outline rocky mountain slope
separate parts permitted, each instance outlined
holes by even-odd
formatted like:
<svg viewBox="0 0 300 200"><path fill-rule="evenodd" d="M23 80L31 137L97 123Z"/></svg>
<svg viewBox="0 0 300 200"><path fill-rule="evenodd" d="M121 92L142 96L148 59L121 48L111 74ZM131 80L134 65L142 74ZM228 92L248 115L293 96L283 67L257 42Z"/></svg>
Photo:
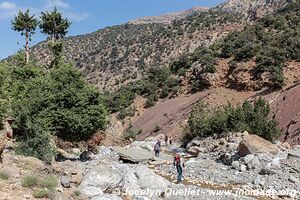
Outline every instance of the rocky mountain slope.
<svg viewBox="0 0 300 200"><path fill-rule="evenodd" d="M139 135L140 140L152 134L166 133L179 138L192 106L199 98L213 106L224 104L228 101L238 103L255 96L264 95L265 87L271 87L274 82L279 85L288 87L299 81L298 65L297 42L299 35L296 27L299 10L299 3L286 9L282 9L295 0L246 0L240 1L230 0L218 6L207 10L203 9L199 11L186 11L184 18L177 14L164 16L172 23L152 23L161 18L152 18L103 29L90 34L66 38L64 41L65 45L65 59L74 61L79 70L85 73L88 81L105 91L113 91L133 81L131 85L109 99L110 106L115 106L115 101L124 100L113 112L119 111L126 118L124 127L117 131L125 131L130 124L137 131L142 130L143 134ZM132 103L142 104L133 101L137 95L143 95L152 101L159 96L164 96L157 105L149 109L137 109L135 105L129 108L132 116L127 119L128 107ZM166 66L171 69L173 74L164 81L154 84L148 80L143 79L149 75L150 68L161 69ZM34 54L42 64L47 64L50 58L45 41L32 48ZM285 134L286 123L279 119L281 128ZM188 94L193 86L197 89L194 95ZM172 85L174 80L181 82L179 90L177 84ZM297 125L292 134L297 135L299 130ZM160 126L160 131L154 132L155 126ZM152 78L155 82L157 74L152 73ZM166 84L168 88L158 88ZM154 89L155 85L162 85ZM171 17L176 15L175 20ZM171 96L169 89L173 92ZM164 79L165 75L159 78ZM167 94L162 95L166 90Z"/></svg>
<svg viewBox="0 0 300 200"><path fill-rule="evenodd" d="M176 20L184 18L190 15L197 14L197 13L206 11L210 8L202 7L193 7L192 9L177 12L165 14L164 15L158 16L144 17L139 19L131 20L127 23L132 24L141 24L156 23L169 24Z"/></svg>
<svg viewBox="0 0 300 200"><path fill-rule="evenodd" d="M66 38L64 42L65 44L65 58L70 61L75 61L77 67L87 75L87 79L92 83L103 89L111 90L132 81L140 79L145 72L145 69L151 66L162 66L166 65L183 54L192 52L198 47L202 45L210 45L215 41L223 37L233 30L239 30L246 24L253 19L253 12L259 12L258 18L285 4L289 0L280 0L275 2L265 1L257 1L247 0L242 2L230 0L218 7L194 13L180 19L175 20L171 24L155 23L140 23L136 24L129 23L117 26L109 27L103 29L89 34ZM45 64L49 62L50 58L46 43L42 42L31 49L39 61Z"/></svg>

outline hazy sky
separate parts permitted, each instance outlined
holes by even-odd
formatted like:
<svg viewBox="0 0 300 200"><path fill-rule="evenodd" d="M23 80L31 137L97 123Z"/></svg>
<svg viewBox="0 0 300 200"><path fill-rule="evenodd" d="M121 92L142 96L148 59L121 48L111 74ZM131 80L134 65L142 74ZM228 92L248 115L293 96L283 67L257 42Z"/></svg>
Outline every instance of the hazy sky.
<svg viewBox="0 0 300 200"><path fill-rule="evenodd" d="M146 16L154 16L166 13L188 9L195 6L201 6L212 7L224 1L225 0L0 0L0 59L11 55L24 46L24 40L19 33L15 32L11 29L11 21L19 10L24 10L29 9L38 16L41 11L50 10L55 6L67 17L73 22L68 35L77 35L92 32L104 27L124 23L129 20ZM37 34L33 38L31 45L35 44L46 37L37 30Z"/></svg>

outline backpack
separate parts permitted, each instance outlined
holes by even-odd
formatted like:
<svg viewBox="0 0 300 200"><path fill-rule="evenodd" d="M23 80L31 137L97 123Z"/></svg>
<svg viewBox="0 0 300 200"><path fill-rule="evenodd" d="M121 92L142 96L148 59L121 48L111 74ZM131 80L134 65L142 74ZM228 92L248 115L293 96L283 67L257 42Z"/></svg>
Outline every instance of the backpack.
<svg viewBox="0 0 300 200"><path fill-rule="evenodd" d="M176 155L174 161L175 165L178 166L180 165L181 159L180 161L180 156L178 155Z"/></svg>

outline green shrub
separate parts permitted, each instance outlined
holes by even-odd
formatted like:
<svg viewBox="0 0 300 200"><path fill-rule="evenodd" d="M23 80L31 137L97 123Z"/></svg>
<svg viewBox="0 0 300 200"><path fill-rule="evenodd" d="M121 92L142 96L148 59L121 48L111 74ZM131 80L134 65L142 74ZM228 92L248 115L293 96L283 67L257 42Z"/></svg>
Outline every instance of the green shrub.
<svg viewBox="0 0 300 200"><path fill-rule="evenodd" d="M152 95L148 97L146 101L144 106L145 108L149 108L155 105L156 101L157 101L157 97L154 95Z"/></svg>
<svg viewBox="0 0 300 200"><path fill-rule="evenodd" d="M130 140L131 139L135 140L137 135L136 132L130 129L128 129L124 135L124 139L126 140Z"/></svg>
<svg viewBox="0 0 300 200"><path fill-rule="evenodd" d="M34 189L33 192L33 196L36 198L45 198L49 196L49 191L44 189Z"/></svg>
<svg viewBox="0 0 300 200"><path fill-rule="evenodd" d="M67 65L65 65L54 68L47 76L39 78L34 78L27 83L25 88L17 95L13 102L13 113L16 118L16 123L14 124L20 137L23 138L31 134L31 136L38 136L38 134L26 133L26 130L32 130L27 127L28 123L41 125L40 126L39 130L44 131L44 129L48 130L63 139L67 140L76 141L86 139L88 138L99 129L103 129L106 121L106 112L102 103L102 99L99 92L94 88L88 85L81 74L71 66Z"/></svg>
<svg viewBox="0 0 300 200"><path fill-rule="evenodd" d="M37 176L31 175L29 176L24 177L21 183L23 188L24 187L30 188L38 185L38 181L39 181Z"/></svg>
<svg viewBox="0 0 300 200"><path fill-rule="evenodd" d="M161 129L162 128L158 125L156 125L154 129L154 132L159 132Z"/></svg>
<svg viewBox="0 0 300 200"><path fill-rule="evenodd" d="M203 137L207 137L216 134L220 135L229 132L236 132L247 131L252 134L256 134L268 140L272 140L279 136L280 132L278 128L277 123L274 118L269 118L270 110L269 106L266 101L260 98L252 104L247 101L244 102L243 105L239 105L235 107L230 104L221 107L215 108L208 108L204 103L200 103L194 108L188 121L188 124L185 135L185 140L189 141L190 140L198 136Z"/></svg>
<svg viewBox="0 0 300 200"><path fill-rule="evenodd" d="M4 172L0 172L0 180L8 180L9 178L8 174Z"/></svg>
<svg viewBox="0 0 300 200"><path fill-rule="evenodd" d="M56 186L57 188L58 182L58 180L56 176L52 175L53 176L47 176L39 180L39 186L45 188L49 189L47 190L53 190Z"/></svg>

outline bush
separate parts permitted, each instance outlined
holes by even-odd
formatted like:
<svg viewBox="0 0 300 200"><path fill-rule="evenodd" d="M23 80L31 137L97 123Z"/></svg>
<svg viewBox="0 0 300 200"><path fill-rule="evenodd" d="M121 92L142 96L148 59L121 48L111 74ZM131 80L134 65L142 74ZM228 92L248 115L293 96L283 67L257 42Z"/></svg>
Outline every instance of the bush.
<svg viewBox="0 0 300 200"><path fill-rule="evenodd" d="M149 108L155 105L156 100L157 102L157 97L154 95L152 95L148 97L145 103L144 108Z"/></svg>
<svg viewBox="0 0 300 200"><path fill-rule="evenodd" d="M27 176L23 179L21 185L22 183L22 187L25 187L30 188L38 185L38 180L37 176L34 176L30 175L32 176Z"/></svg>
<svg viewBox="0 0 300 200"><path fill-rule="evenodd" d="M8 180L9 178L8 174L4 172L0 172L0 180Z"/></svg>
<svg viewBox="0 0 300 200"><path fill-rule="evenodd" d="M158 125L156 125L154 129L154 132L159 132L161 129L162 128Z"/></svg>
<svg viewBox="0 0 300 200"><path fill-rule="evenodd" d="M44 198L49 196L49 191L44 189L37 189L33 190L33 196L36 198Z"/></svg>
<svg viewBox="0 0 300 200"><path fill-rule="evenodd" d="M99 129L103 129L105 127L106 117L106 111L102 103L102 99L99 92L94 88L87 84L80 73L71 66L67 65L63 65L52 70L47 76L39 78L34 78L26 84L26 86L17 96L13 103L14 116L16 117L16 121L15 125L20 137L24 138L31 134L33 136L39 136L33 133L34 129L27 128L28 122L40 126L39 132L44 131L43 129L48 130L63 139L71 141L77 141L87 139ZM29 130L33 130L30 134L25 132Z"/></svg>
<svg viewBox="0 0 300 200"><path fill-rule="evenodd" d="M134 133L136 132L130 129L128 129L124 135L124 139L126 140L130 140L131 139L135 140L137 135L138 134Z"/></svg>
<svg viewBox="0 0 300 200"><path fill-rule="evenodd" d="M208 108L204 103L200 103L194 108L188 121L188 125L186 130L185 139L188 141L198 136L203 137L207 137L216 134L220 135L229 132L238 132L247 131L252 134L256 134L263 138L268 140L272 140L278 136L279 136L280 132L277 126L277 123L274 118L269 118L270 111L269 106L266 101L260 98L252 104L246 101L241 105L235 107L230 104L222 107L214 108Z"/></svg>

